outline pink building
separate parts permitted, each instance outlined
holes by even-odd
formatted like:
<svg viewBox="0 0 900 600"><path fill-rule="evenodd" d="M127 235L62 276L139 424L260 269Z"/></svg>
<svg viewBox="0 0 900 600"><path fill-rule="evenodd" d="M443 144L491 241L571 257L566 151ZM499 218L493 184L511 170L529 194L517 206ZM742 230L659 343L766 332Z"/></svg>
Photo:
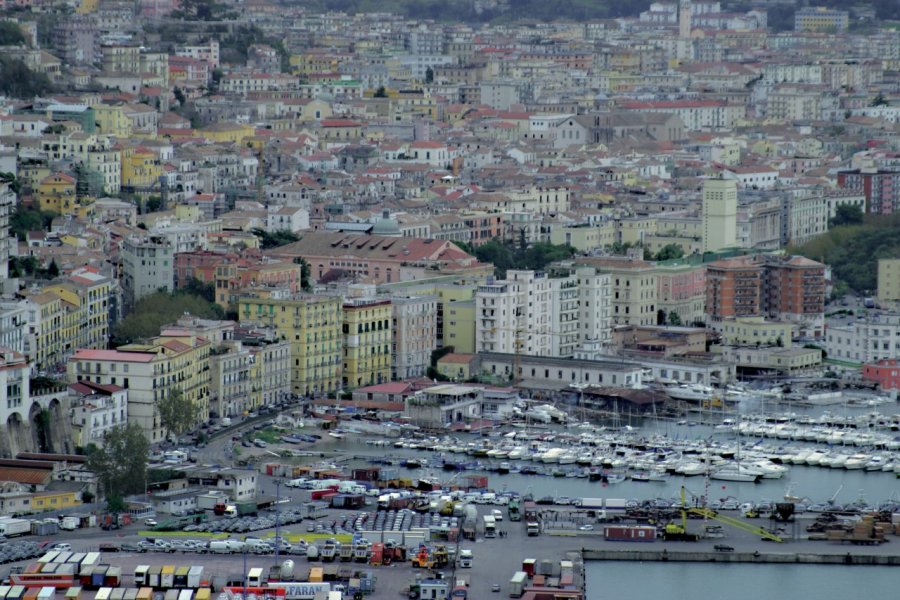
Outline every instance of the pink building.
<svg viewBox="0 0 900 600"><path fill-rule="evenodd" d="M900 366L897 359L883 359L873 363L865 364L862 369L862 376L865 380L877 383L882 390L890 390L895 389L900 390Z"/></svg>

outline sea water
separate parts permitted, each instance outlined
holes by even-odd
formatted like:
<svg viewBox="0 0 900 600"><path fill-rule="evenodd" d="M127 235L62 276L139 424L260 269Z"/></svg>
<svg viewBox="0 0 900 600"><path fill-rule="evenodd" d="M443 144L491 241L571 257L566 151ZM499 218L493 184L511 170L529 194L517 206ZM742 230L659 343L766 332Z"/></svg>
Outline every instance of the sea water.
<svg viewBox="0 0 900 600"><path fill-rule="evenodd" d="M898 575L895 568L874 566L745 564L727 563L685 563L592 561L585 564L586 600L616 599L641 600L846 600L862 598L897 598Z"/></svg>

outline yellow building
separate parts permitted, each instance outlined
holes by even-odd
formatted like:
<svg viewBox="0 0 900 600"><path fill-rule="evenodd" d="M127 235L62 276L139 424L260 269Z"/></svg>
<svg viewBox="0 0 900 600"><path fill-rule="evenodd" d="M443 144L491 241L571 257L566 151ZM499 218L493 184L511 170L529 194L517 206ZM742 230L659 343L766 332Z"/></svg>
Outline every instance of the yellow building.
<svg viewBox="0 0 900 600"><path fill-rule="evenodd" d="M883 258L878 260L877 283L877 296L880 302L893 302L900 301L900 259L892 258Z"/></svg>
<svg viewBox="0 0 900 600"><path fill-rule="evenodd" d="M291 386L295 394L309 396L338 391L341 381L341 311L342 299L336 296L317 296L301 294L285 298L277 297L264 291L257 291L251 296L240 297L238 304L238 314L242 323L251 323L275 329L281 337L291 342Z"/></svg>
<svg viewBox="0 0 900 600"><path fill-rule="evenodd" d="M115 350L93 349L79 349L68 362L68 372L70 383L88 379L94 383L116 385L128 390L128 420L138 425L151 443L162 441L165 436L158 409L158 402L178 391L186 401L191 402L196 408L196 425L209 417L211 379L210 356L211 344L205 337L191 335L169 335L155 338L146 343L121 346Z"/></svg>
<svg viewBox="0 0 900 600"><path fill-rule="evenodd" d="M777 346L780 340L782 347L791 348L793 333L796 326L787 322L769 321L762 317L748 317L722 322L722 340L725 345Z"/></svg>
<svg viewBox="0 0 900 600"><path fill-rule="evenodd" d="M126 115L124 105L120 104L116 105L102 104L103 103L92 106L95 114L95 120L99 133L106 135L122 138L127 138L131 136L132 130L132 124L130 119Z"/></svg>
<svg viewBox="0 0 900 600"><path fill-rule="evenodd" d="M246 138L251 138L256 134L253 125L236 123L218 122L198 131L199 134L211 141L222 143L241 143Z"/></svg>
<svg viewBox="0 0 900 600"><path fill-rule="evenodd" d="M63 300L71 316L71 334L64 336L63 350L71 354L76 348L104 348L108 345L110 308L113 301L113 288L111 279L98 273L96 269L85 267L76 270L63 282L45 287L45 292L57 295Z"/></svg>
<svg viewBox="0 0 900 600"><path fill-rule="evenodd" d="M435 287L433 293L439 297L439 331L442 332L443 347L453 346L455 353L475 353L475 326L476 310L474 298L476 286L446 285Z"/></svg>
<svg viewBox="0 0 900 600"><path fill-rule="evenodd" d="M391 365L392 319L392 308L390 300L370 298L351 298L343 303L343 332L344 336L342 386L346 390L390 381Z"/></svg>
<svg viewBox="0 0 900 600"><path fill-rule="evenodd" d="M54 212L63 215L76 213L76 179L64 173L58 172L48 176L39 182L37 189L37 196L41 210Z"/></svg>
<svg viewBox="0 0 900 600"><path fill-rule="evenodd" d="M44 371L62 364L66 358L62 352L63 329L66 315L62 300L58 295L41 291L37 293L26 295L26 304L28 308L28 317L29 333L25 353L37 372Z"/></svg>
<svg viewBox="0 0 900 600"><path fill-rule="evenodd" d="M99 0L81 0L81 1L76 11L79 14L87 14L92 13L97 11L99 6Z"/></svg>
<svg viewBox="0 0 900 600"><path fill-rule="evenodd" d="M615 242L616 225L614 221L610 220L600 223L569 226L558 223L551 224L550 237L550 242L558 245L563 244L571 246L579 251L583 252L611 245Z"/></svg>
<svg viewBox="0 0 900 600"><path fill-rule="evenodd" d="M471 354L450 353L440 358L437 362L437 371L449 379L455 381L467 381L474 375L475 355Z"/></svg>
<svg viewBox="0 0 900 600"><path fill-rule="evenodd" d="M47 491L34 493L31 499L31 512L38 512L69 509L80 505L80 492L72 491Z"/></svg>
<svg viewBox="0 0 900 600"><path fill-rule="evenodd" d="M122 174L121 178L122 186L133 190L137 193L148 193L157 186L163 170L157 155L153 152L141 146L137 146L121 150L121 156Z"/></svg>
<svg viewBox="0 0 900 600"><path fill-rule="evenodd" d="M628 244L633 245L638 244L642 244L645 236L655 235L657 232L657 221L656 217L651 217L631 217L622 219L617 222L619 240L623 245Z"/></svg>

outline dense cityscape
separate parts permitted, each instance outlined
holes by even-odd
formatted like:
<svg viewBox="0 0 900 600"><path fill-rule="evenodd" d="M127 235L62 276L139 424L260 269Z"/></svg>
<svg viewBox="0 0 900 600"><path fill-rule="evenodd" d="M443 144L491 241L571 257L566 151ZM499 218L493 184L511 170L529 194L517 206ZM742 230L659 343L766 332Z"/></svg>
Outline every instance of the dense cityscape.
<svg viewBox="0 0 900 600"><path fill-rule="evenodd" d="M612 560L897 565L880 544L900 536L900 410L900 30L900 6L883 1L705 0L537 3L531 0L295 0L5 0L0 22L0 600L185 600L419 598L590 598L591 564Z"/></svg>

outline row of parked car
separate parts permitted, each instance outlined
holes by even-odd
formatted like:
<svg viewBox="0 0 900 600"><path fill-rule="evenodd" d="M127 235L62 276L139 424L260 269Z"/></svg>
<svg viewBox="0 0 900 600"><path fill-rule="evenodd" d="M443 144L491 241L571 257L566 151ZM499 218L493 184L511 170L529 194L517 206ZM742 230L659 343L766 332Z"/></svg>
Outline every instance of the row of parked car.
<svg viewBox="0 0 900 600"><path fill-rule="evenodd" d="M276 517L274 513L264 515L224 518L187 526L182 530L186 532L237 533L243 533L276 527ZM289 525L301 522L303 517L299 510L286 509L281 511L278 517L280 525Z"/></svg>
<svg viewBox="0 0 900 600"><path fill-rule="evenodd" d="M174 540L155 538L149 538L135 542L124 542L120 544L107 543L102 545L100 550L106 552L167 553L241 553L245 551L249 554L266 555L275 554L275 541L271 539L249 538L243 541L230 539L209 541L188 539L182 540ZM279 547L279 553L286 554L306 555L307 545L302 539L299 543L291 543L286 540L282 540Z"/></svg>
<svg viewBox="0 0 900 600"><path fill-rule="evenodd" d="M0 543L0 564L2 564L35 558L41 556L46 550L38 543L27 541L4 541Z"/></svg>

